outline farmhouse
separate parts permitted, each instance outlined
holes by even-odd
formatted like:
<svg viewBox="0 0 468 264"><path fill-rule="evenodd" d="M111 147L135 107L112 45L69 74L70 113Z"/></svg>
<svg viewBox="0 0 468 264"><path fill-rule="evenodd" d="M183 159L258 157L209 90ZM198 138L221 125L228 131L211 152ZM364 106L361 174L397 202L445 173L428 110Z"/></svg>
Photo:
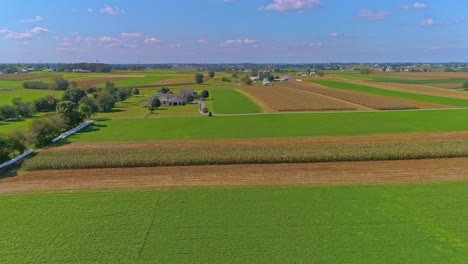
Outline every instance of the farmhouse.
<svg viewBox="0 0 468 264"><path fill-rule="evenodd" d="M184 88L177 94L165 93L159 92L157 93L149 99L149 102L153 100L154 98L158 98L160 101L162 105L173 106L186 105L187 103L187 99L189 96L193 96L194 92L194 90L189 88Z"/></svg>

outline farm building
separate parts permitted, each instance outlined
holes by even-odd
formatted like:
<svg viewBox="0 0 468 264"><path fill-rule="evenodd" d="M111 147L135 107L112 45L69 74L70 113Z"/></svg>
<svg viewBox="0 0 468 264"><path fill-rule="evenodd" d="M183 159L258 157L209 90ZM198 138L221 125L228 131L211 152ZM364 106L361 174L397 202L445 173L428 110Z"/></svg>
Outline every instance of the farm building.
<svg viewBox="0 0 468 264"><path fill-rule="evenodd" d="M173 106L186 105L187 103L187 99L189 96L193 96L194 92L194 90L189 88L185 88L181 90L180 90L179 94L164 93L160 92L157 93L149 99L148 104L155 98L159 99L162 105Z"/></svg>

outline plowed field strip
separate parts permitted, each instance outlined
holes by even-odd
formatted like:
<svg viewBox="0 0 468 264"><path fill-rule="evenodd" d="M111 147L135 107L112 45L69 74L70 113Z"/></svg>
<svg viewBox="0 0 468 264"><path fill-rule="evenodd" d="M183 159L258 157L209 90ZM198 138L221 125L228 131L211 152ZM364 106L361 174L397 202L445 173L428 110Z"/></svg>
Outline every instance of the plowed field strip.
<svg viewBox="0 0 468 264"><path fill-rule="evenodd" d="M351 81L347 80L346 82L360 85L364 85L382 89L393 91L418 94L450 98L459 99L463 99L468 100L468 93L456 91L446 90L439 88L432 87L425 85L415 85L403 84L389 83L373 82Z"/></svg>
<svg viewBox="0 0 468 264"><path fill-rule="evenodd" d="M96 169L29 172L17 177L0 180L0 193L89 189L168 187L203 186L236 186L301 185L335 185L428 182L468 180L468 158L463 158L446 159L395 161L353 162L302 164L235 165L180 167L135 168L113 169Z"/></svg>
<svg viewBox="0 0 468 264"><path fill-rule="evenodd" d="M372 109L385 110L417 109L422 107L421 105L403 100L396 99L383 96L373 95L356 92L347 91L325 87L320 85L310 83L298 82L292 82L288 83L282 83L281 85L300 90L316 93L335 98L358 105Z"/></svg>
<svg viewBox="0 0 468 264"><path fill-rule="evenodd" d="M171 147L175 148L186 147L196 147L200 146L207 147L232 146L290 146L314 144L320 145L325 144L352 144L375 143L404 142L420 142L450 140L461 140L468 139L468 131L466 132L427 133L421 134L379 135L359 136L337 137L292 138L278 139L247 139L239 140L235 139L231 140L194 140L143 142L113 143L73 143L51 148L54 150L82 150L105 149L109 148L116 149L130 149L135 148L139 149L148 148ZM47 151L47 147L44 151Z"/></svg>
<svg viewBox="0 0 468 264"><path fill-rule="evenodd" d="M127 77L122 76L116 77L118 76L110 76L108 77L101 77L89 79L81 80L77 81L77 85L80 87L91 86L103 83L109 81L109 82L113 82L123 80L138 78L142 77L140 76L125 76Z"/></svg>
<svg viewBox="0 0 468 264"><path fill-rule="evenodd" d="M273 109L276 111L311 111L318 110L316 111L335 110L357 110L354 104L349 103L317 94L305 93L297 90L283 87L249 87L242 90L260 105L264 105L264 110Z"/></svg>

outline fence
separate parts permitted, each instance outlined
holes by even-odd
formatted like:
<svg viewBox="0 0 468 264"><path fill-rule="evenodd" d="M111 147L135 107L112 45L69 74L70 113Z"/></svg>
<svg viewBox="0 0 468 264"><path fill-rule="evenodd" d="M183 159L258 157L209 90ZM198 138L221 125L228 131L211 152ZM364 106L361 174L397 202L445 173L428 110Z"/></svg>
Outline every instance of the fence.
<svg viewBox="0 0 468 264"><path fill-rule="evenodd" d="M8 161L1 164L0 165L0 170L7 167L12 165L22 160L33 153L34 151L31 149L22 154Z"/></svg>
<svg viewBox="0 0 468 264"><path fill-rule="evenodd" d="M94 122L93 120L89 120L66 132L65 132L59 136L53 139L52 142L54 143L58 141L66 138L72 135L89 125Z"/></svg>

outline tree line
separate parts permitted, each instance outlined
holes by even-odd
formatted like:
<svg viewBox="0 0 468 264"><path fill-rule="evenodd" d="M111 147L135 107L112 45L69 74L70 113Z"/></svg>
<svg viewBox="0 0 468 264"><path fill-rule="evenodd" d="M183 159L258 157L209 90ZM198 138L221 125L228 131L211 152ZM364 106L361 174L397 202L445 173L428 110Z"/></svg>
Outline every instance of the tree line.
<svg viewBox="0 0 468 264"><path fill-rule="evenodd" d="M16 131L8 135L0 135L0 163L10 159L24 151L27 145L33 145L40 147L50 144L51 140L66 131L78 125L87 119L97 112L107 112L112 110L117 102L128 99L135 91L128 88L116 88L114 83L107 82L104 88L95 88L91 89L71 88L67 89L60 100L52 96L47 96L36 100L32 102L24 102L19 98L12 99L12 105L6 105L0 106L0 121L10 121L30 117L36 112L40 112L49 113L46 118L34 119L26 132Z"/></svg>

